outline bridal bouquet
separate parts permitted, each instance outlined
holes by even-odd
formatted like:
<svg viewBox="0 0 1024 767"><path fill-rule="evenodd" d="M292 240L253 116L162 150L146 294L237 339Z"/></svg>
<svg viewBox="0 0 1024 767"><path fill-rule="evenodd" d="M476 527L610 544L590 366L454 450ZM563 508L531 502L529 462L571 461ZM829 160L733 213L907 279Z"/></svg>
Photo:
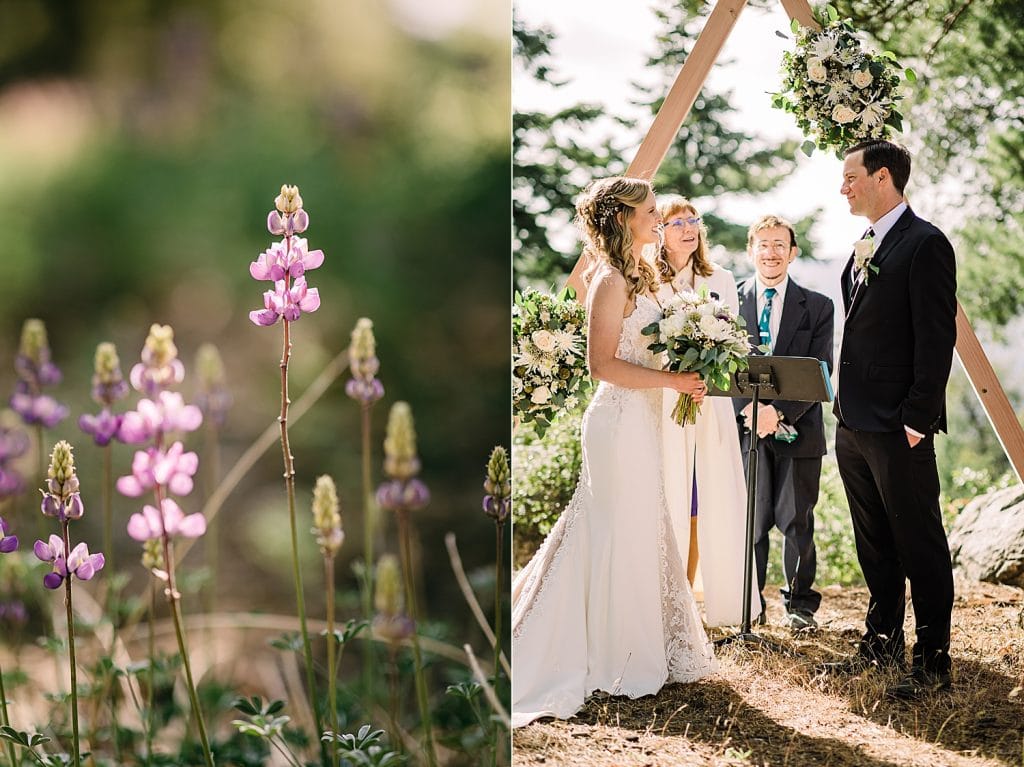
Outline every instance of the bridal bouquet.
<svg viewBox="0 0 1024 767"><path fill-rule="evenodd" d="M644 328L641 332L655 339L647 348L656 353L666 352L667 358L665 368L674 372L686 371L697 372L709 387L723 390L730 389L731 374L748 368L748 356L751 349L744 319L736 315L726 303L709 295L705 287L698 293L687 291L676 294L664 304L662 318ZM683 425L695 423L700 407L689 394L681 393L671 414L676 423Z"/></svg>
<svg viewBox="0 0 1024 767"><path fill-rule="evenodd" d="M575 409L591 384L585 358L586 338L586 319L584 307L574 299L574 292L568 288L555 296L530 289L516 293L513 308L513 410L525 422L534 422L538 435L542 434L561 411Z"/></svg>
<svg viewBox="0 0 1024 767"><path fill-rule="evenodd" d="M804 153L810 155L815 146L841 153L844 148L870 138L887 138L891 129L902 130L902 115L897 109L899 102L900 66L893 54L887 51L875 55L864 49L850 20L839 20L837 11L829 4L820 12L821 30L816 32L793 21L792 30L796 38L795 50L783 53L783 82L781 92L773 94L773 106L794 114L801 131L810 139L803 144ZM908 82L916 81L914 70L906 69L904 74Z"/></svg>

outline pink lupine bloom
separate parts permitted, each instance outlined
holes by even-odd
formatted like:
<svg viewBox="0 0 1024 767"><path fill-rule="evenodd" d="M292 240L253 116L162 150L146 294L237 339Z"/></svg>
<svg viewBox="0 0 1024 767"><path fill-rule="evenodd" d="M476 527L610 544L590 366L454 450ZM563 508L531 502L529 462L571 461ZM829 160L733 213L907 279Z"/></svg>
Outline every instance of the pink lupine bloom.
<svg viewBox="0 0 1024 767"><path fill-rule="evenodd" d="M304 232L308 226L309 220L308 215L304 210L300 209L293 214L287 214L283 215L277 210L272 211L268 214L267 223L268 230L275 235L284 235L289 236L293 234Z"/></svg>
<svg viewBox="0 0 1024 767"><path fill-rule="evenodd" d="M320 307L320 298L317 288L308 288L305 277L298 277L289 289L285 280L275 282L275 289L264 292L264 310L255 310L250 312L249 317L254 324L265 326L274 325L281 316L288 321L296 321L303 312L314 312Z"/></svg>
<svg viewBox="0 0 1024 767"><path fill-rule="evenodd" d="M290 250L287 241L275 243L250 264L250 274L254 279L261 280L279 281L285 279L286 275L296 278L302 277L306 270L318 268L324 261L323 250L308 251L307 239L296 237L291 240Z"/></svg>
<svg viewBox="0 0 1024 767"><path fill-rule="evenodd" d="M57 589L65 579L73 575L80 580L89 580L106 565L103 553L90 554L86 542L81 542L73 548L69 557L65 558L65 550L63 540L55 534L51 534L47 542L36 540L33 550L35 555L39 560L53 564L54 570L43 578L44 586L49 589Z"/></svg>
<svg viewBox="0 0 1024 767"><path fill-rule="evenodd" d="M145 444L157 435L172 432L190 432L196 430L202 424L202 414L198 407L191 405L186 405L181 394L176 392L161 391L156 400L140 399L136 410L125 413L118 434L120 440L128 444Z"/></svg>
<svg viewBox="0 0 1024 767"><path fill-rule="evenodd" d="M162 501L160 510L150 505L144 506L142 512L133 514L130 518L127 527L127 531L130 537L138 541L144 541L160 538L165 534L169 536L180 535L189 538L197 538L206 532L206 521L201 512L185 515L175 500L167 498Z"/></svg>
<svg viewBox="0 0 1024 767"><path fill-rule="evenodd" d="M198 456L193 452L185 452L181 441L174 443L166 452L155 448L136 452L132 464L132 474L117 479L117 489L121 494L131 497L137 497L159 485L167 488L169 492L181 496L189 494L193 487L193 477L198 468Z"/></svg>

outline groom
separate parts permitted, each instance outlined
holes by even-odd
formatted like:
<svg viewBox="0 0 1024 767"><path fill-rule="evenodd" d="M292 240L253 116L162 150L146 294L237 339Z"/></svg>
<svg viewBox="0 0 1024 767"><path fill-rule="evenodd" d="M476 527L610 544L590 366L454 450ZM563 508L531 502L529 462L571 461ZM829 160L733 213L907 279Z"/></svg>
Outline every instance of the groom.
<svg viewBox="0 0 1024 767"><path fill-rule="evenodd" d="M905 661L904 633L905 587L909 578L917 634L911 672L888 691L895 697L915 697L925 692L948 689L951 680L949 655L953 584L949 548L941 520L934 434L946 428L944 396L956 338L956 272L953 248L940 230L913 214L903 197L912 158L904 147L888 141L870 139L846 150L841 191L853 214L867 218L871 226L857 245L842 275L845 320L834 412L839 422L836 440L837 461L851 511L858 556L870 593L866 622L857 660L902 668Z"/></svg>

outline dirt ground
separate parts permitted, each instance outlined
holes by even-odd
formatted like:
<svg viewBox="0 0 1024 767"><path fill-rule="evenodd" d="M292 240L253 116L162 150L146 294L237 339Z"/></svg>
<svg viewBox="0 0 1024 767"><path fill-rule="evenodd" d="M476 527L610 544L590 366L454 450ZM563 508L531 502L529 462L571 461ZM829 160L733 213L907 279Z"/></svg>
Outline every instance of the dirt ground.
<svg viewBox="0 0 1024 767"><path fill-rule="evenodd" d="M720 670L712 678L696 684L666 686L657 695L636 699L595 695L575 718L567 721L544 720L514 732L513 766L522 767L565 765L603 767L723 766L806 767L968 767L1024 765L1024 589L958 581L952 633L954 680L951 692L931 694L915 702L890 701L883 692L895 677L875 670L856 677L823 676L814 669L821 662L840 659L852 653L861 632L867 596L865 588L826 587L818 617L820 630L795 635L781 625L782 606L769 604L769 625L754 629L786 651L755 649L752 645L732 644L719 648ZM907 635L913 637L912 612L908 607ZM712 639L728 633L715 630Z"/></svg>

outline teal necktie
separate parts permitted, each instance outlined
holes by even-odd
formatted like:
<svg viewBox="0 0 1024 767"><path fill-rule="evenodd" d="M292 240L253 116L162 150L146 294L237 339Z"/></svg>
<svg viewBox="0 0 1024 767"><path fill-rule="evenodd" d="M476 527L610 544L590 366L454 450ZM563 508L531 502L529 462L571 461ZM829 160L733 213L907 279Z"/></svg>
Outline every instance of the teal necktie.
<svg viewBox="0 0 1024 767"><path fill-rule="evenodd" d="M777 293L776 288L767 288L764 292L765 303L761 313L758 325L761 345L766 345L770 346L771 342L770 322L772 302Z"/></svg>

